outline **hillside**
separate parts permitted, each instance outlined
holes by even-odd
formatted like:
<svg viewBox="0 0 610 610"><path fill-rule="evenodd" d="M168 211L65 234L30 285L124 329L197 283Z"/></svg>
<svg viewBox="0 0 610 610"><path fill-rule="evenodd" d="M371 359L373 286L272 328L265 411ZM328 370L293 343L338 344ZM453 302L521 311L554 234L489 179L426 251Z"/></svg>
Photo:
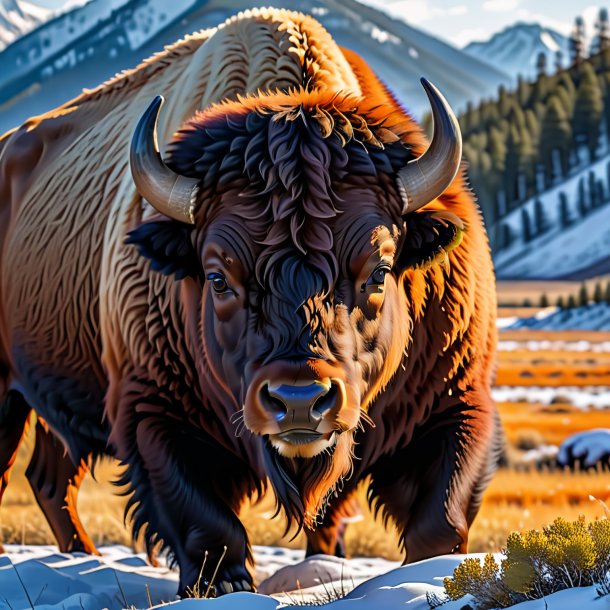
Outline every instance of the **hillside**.
<svg viewBox="0 0 610 610"><path fill-rule="evenodd" d="M534 79L537 75L537 65L539 53L545 53L547 66L556 66L557 55L559 51L565 64L569 56L569 41L567 37L552 29L544 27L537 23L528 23L518 22L495 34L487 41L470 43L463 50L472 56L487 62L499 68L510 75L516 80L519 75L528 79Z"/></svg>
<svg viewBox="0 0 610 610"><path fill-rule="evenodd" d="M54 12L36 4L21 0L0 0L0 51L23 35L51 18Z"/></svg>
<svg viewBox="0 0 610 610"><path fill-rule="evenodd" d="M610 151L591 164L584 164L582 169L535 197L529 199L502 219L501 224L503 228L509 227L511 234L516 236L509 247L498 250L495 254L496 272L499 278L552 278L581 279L610 272ZM584 217L579 217L579 192L582 187L585 199L591 197L591 183L600 184L607 198L599 207L590 209ZM523 234L524 213L533 223L536 216L542 216L548 229L527 241ZM573 221L567 227L561 215L566 214ZM566 209L562 208L562 197L566 203ZM542 213L536 210L537 204L542 209Z"/></svg>
<svg viewBox="0 0 610 610"><path fill-rule="evenodd" d="M117 0L93 0L89 4L75 9L51 21L21 39L0 55L3 69L0 73L0 132L19 124L29 116L43 112L75 96L84 88L93 87L123 69L137 65L141 60L188 33L196 30L215 26L239 11L257 4L247 0L129 0L121 4ZM416 116L427 110L427 102L418 80L423 74L437 85L457 108L463 108L468 100L478 100L493 93L499 84L508 82L508 75L441 41L379 11L352 0L321 0L312 11L339 43L360 53ZM273 5L296 10L303 9L303 4L296 0L277 0Z"/></svg>
<svg viewBox="0 0 610 610"><path fill-rule="evenodd" d="M477 106L471 104L460 117L464 143L464 154L469 164L469 174L485 218L498 277L504 279L567 279L580 280L610 272L610 39L604 38L601 50L590 57L573 57L573 65L566 69L541 74L533 81L520 79L516 88L509 90L501 86L496 97Z"/></svg>

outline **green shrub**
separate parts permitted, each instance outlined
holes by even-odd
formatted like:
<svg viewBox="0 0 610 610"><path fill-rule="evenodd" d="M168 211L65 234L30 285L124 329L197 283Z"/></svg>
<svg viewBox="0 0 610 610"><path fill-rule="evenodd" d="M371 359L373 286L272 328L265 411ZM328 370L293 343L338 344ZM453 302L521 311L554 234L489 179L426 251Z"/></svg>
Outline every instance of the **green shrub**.
<svg viewBox="0 0 610 610"><path fill-rule="evenodd" d="M444 582L447 600L456 600L468 594L472 596L477 610L508 607L526 600L537 599L561 590L572 587L596 585L599 595L610 595L610 520L605 518L586 524L584 518L572 522L559 518L541 531L535 530L510 534L503 552L504 558L499 565L492 554L486 555L482 563L479 559L467 558L454 571L453 578L447 577Z"/></svg>

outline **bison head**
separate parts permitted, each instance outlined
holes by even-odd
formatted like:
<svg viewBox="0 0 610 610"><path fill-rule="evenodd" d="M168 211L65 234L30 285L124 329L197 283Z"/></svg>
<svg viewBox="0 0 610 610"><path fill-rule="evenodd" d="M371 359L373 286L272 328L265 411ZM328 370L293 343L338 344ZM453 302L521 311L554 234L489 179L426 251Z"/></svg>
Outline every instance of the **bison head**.
<svg viewBox="0 0 610 610"><path fill-rule="evenodd" d="M379 118L380 109L353 97L306 91L251 96L210 108L189 121L174 138L167 164L161 159L156 142L156 123L162 100L157 98L142 117L134 135L131 153L132 173L138 190L163 216L133 231L130 238L161 272L191 279L183 290L197 338L188 343L198 346L204 385L222 393L235 412L234 422L261 438L269 475L278 495L290 515L312 525L327 496L350 471L356 431L369 421L368 408L397 372L409 343L412 313L403 286L405 270L428 262L458 244L462 227L459 218L442 210L419 210L440 196L453 180L460 166L461 142L458 124L446 101L432 85L423 80L431 104L435 129L431 144L423 154L415 154L413 141L422 141L404 114Z"/></svg>

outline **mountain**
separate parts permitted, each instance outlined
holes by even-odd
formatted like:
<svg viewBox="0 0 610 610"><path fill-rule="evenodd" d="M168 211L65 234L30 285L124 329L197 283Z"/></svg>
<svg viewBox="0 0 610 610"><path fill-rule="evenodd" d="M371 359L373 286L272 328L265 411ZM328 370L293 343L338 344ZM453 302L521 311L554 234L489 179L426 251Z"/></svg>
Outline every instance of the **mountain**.
<svg viewBox="0 0 610 610"><path fill-rule="evenodd" d="M575 168L567 179L558 182L543 193L529 199L516 209L501 219L501 225L510 227L512 234L518 236L510 246L494 253L494 260L497 276L502 279L561 279L580 280L610 273L610 149L607 141L603 139L599 158L591 164L583 163L579 168ZM528 241L521 238L524 212L533 220L537 215L542 215L550 229ZM562 197L567 203L567 216L571 219L567 227L562 219L563 213L561 203ZM600 201L593 205L593 188L602 195ZM584 217L579 209L583 207L588 211ZM543 210L541 214L536 212L537 205Z"/></svg>
<svg viewBox="0 0 610 610"><path fill-rule="evenodd" d="M539 54L543 52L546 56L547 70L552 73L556 64L556 55L558 51L562 53L563 65L566 65L569 55L569 39L558 32L535 23L527 23L519 22L495 34L487 42L473 42L467 45L463 50L472 56L487 62L515 78L519 75L531 80L537 76L537 63Z"/></svg>
<svg viewBox="0 0 610 610"><path fill-rule="evenodd" d="M43 112L77 95L84 88L94 87L119 71L137 65L141 60L188 33L217 25L241 10L252 7L253 0L103 0L92 0L88 4L73 9L47 22L0 53L0 133L23 122L29 116ZM419 82L420 76L425 76L439 87L456 108L463 108L468 100L476 101L495 92L499 84L510 80L508 75L492 66L375 9L351 0L319 0L310 12L331 32L337 42L360 53L410 111L420 117L427 109L427 101ZM300 0L274 0L273 5L299 11L304 6Z"/></svg>
<svg viewBox="0 0 610 610"><path fill-rule="evenodd" d="M37 5L21 0L0 0L0 51L24 34L47 20L53 15L53 11Z"/></svg>

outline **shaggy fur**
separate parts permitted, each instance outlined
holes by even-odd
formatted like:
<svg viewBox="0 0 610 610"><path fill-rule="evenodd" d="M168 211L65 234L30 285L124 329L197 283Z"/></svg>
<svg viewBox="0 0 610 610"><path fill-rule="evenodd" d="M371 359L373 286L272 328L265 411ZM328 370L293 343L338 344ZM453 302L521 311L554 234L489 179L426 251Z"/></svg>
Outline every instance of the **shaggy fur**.
<svg viewBox="0 0 610 610"><path fill-rule="evenodd" d="M490 255L479 212L461 175L441 198L407 217L393 178L397 170L426 149L422 132L358 56L339 47L316 21L299 13L262 9L241 14L214 30L187 38L135 69L6 135L0 143L0 289L0 373L3 485L32 405L67 448L73 468L31 469L58 486L74 503L84 463L108 452L124 461L135 535L143 529L150 549L161 539L180 565L180 592L196 583L205 552L209 553L202 579L208 582L226 545L216 593L252 588L250 545L237 515L244 498L262 493L269 480L288 521L307 528L308 552L342 553L343 516L349 513L356 484L368 477L370 503L398 526L406 562L466 548L469 528L494 465L501 436L490 391L495 345L495 287ZM335 378L344 390L340 407L323 423L338 434L336 444L310 457L288 456L277 450L274 425L256 398L262 379L289 379L304 382ZM168 98L159 133L169 166L200 181L195 226L186 226L155 213L137 196L128 169L129 136L149 100L159 92ZM41 503L50 521L91 547L73 509L68 523L58 517L56 500ZM222 271L231 289L225 296L214 295L206 276ZM391 269L381 286L370 279L380 264ZM53 447L45 427L36 442Z"/></svg>

